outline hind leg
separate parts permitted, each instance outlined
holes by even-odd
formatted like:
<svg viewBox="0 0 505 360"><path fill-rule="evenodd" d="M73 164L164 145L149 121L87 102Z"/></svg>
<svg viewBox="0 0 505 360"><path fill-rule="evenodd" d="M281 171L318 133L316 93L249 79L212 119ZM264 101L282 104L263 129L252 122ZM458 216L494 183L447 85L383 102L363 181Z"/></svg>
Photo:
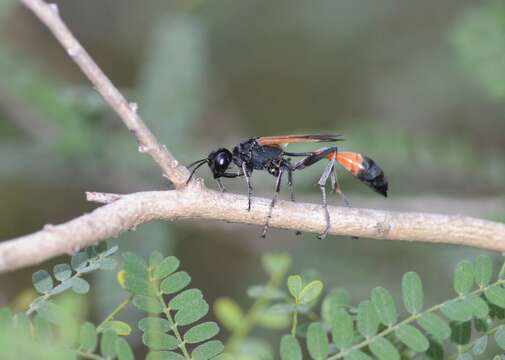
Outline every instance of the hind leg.
<svg viewBox="0 0 505 360"><path fill-rule="evenodd" d="M332 160L328 164L325 169L321 177L318 182L321 192L324 212L325 214L326 226L322 234L317 237L320 239L324 239L327 235L330 228L330 217L328 209L327 202L325 186L329 176L332 174L335 165L335 161L336 153L332 156Z"/></svg>
<svg viewBox="0 0 505 360"><path fill-rule="evenodd" d="M280 192L281 179L282 179L283 170L284 169L280 168L279 173L277 177L275 190L274 195L271 202L269 207L269 211L263 231L261 237L265 238L267 232L269 227L269 223L272 215L273 209L277 200L279 192Z"/></svg>

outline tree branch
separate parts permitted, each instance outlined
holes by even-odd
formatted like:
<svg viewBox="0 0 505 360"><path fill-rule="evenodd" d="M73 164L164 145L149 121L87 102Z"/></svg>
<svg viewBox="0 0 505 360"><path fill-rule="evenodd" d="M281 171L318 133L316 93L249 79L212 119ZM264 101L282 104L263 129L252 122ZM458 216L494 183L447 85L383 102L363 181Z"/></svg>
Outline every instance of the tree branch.
<svg viewBox="0 0 505 360"><path fill-rule="evenodd" d="M174 185L178 189L183 187L189 175L188 170L177 161L164 145L159 144L157 140L137 113L137 104L128 102L101 70L86 51L72 34L60 18L56 4L48 4L41 0L20 0L24 5L32 11L50 30L72 59L79 67L108 104L119 116L123 122L138 140L140 152L149 154L160 166L164 174Z"/></svg>
<svg viewBox="0 0 505 360"><path fill-rule="evenodd" d="M39 263L51 258L65 253L72 254L80 249L120 234L152 220L209 219L248 224L263 225L267 217L270 200L261 198L254 198L251 212L246 211L248 197L241 195L221 193L207 189L199 179L183 190L144 192L125 195L94 193L87 193L88 200L107 204L89 213L58 226L47 225L44 229L32 234L0 243L0 273ZM329 207L332 224L329 233L335 235L345 235L387 240L406 240L463 245L505 252L505 224L497 223L464 216L454 216L420 213L406 213L339 207ZM273 211L271 226L279 228L318 233L322 232L325 226L325 218L321 205L279 201Z"/></svg>
<svg viewBox="0 0 505 360"><path fill-rule="evenodd" d="M190 172L180 165L164 146L160 145L136 112L136 104L129 104L97 66L60 19L56 6L47 4L41 0L20 0L32 10L53 33L111 107L117 112L125 124L138 139L140 151L148 153L159 165L178 190L158 192L143 192L126 195L95 193L87 193L88 200L107 204L61 225L47 225L38 232L0 243L0 273L35 264L65 253L72 254L81 249L129 230L134 230L137 226L155 219L169 220L186 219L210 219L249 224L263 225L266 220L270 200L254 197L251 211L246 211L247 197L240 195L220 193L205 188L201 179L193 181L188 187L183 186ZM346 235L377 239L417 241L463 245L505 252L505 224L461 216L454 216L420 213L406 213L361 209L330 207L331 225L329 234ZM322 232L325 226L325 218L321 205L279 201L273 211L270 223L272 227L310 232Z"/></svg>

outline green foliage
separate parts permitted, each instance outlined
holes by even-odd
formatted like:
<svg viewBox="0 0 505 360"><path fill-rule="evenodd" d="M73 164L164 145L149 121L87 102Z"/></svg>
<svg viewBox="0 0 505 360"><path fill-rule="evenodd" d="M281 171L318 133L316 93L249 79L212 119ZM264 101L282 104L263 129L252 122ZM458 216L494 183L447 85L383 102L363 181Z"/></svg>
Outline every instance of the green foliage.
<svg viewBox="0 0 505 360"><path fill-rule="evenodd" d="M220 330L217 323L203 320L210 309L200 290L188 287L191 281L189 274L179 269L181 263L174 257L163 258L158 252L152 254L147 261L132 253L123 253L122 269L118 274L118 283L129 294L98 326L90 322L77 323L75 305L66 305L51 298L64 293L85 293L90 283L79 282L86 273L103 268L107 269L116 262L110 257L118 248L108 249L102 245L79 252L71 258L70 264L57 264L51 273L44 270L35 271L32 278L35 289L40 295L30 304L26 313L12 313L8 308L0 309L0 352L38 359L38 355L49 351L65 358L87 357L100 360L116 358L122 360L133 360L133 351L125 337L133 333L131 324L115 318L129 305L147 314L138 322L143 345L149 350L147 359L218 360L275 359L274 352L268 343L250 336L251 330L257 326L291 333L282 336L278 347L281 360L302 359L305 354L314 360L359 359L399 360L413 358L423 353L428 359L469 359L489 355L490 348L496 346L505 350L505 281L502 269L493 281L493 264L488 256L479 256L472 262L465 260L457 264L454 274L455 297L423 310L423 284L416 272L406 272L401 281L401 293L407 316L400 319L394 296L385 287L375 287L369 297L353 307L350 295L343 289L325 290L324 282L308 271L286 277L291 262L285 254L270 254L262 259L268 282L247 288L247 292L254 301L250 308L245 310L231 298L219 298L214 305L215 316L231 334L225 344L216 338ZM446 354L450 343L455 345L456 353Z"/></svg>
<svg viewBox="0 0 505 360"><path fill-rule="evenodd" d="M116 329L121 329L123 333L127 332L123 322L108 322L109 327L102 329L89 322L79 323L75 315L79 313L80 304L77 297L71 294L86 294L89 290L89 283L82 277L87 274L100 269L110 270L116 265L116 261L110 257L117 251L117 247L108 248L105 242L76 253L72 258L69 264L58 264L54 266L52 274L45 270L38 270L32 276L33 287L41 296L35 298L25 312L13 314L9 309L0 309L0 358L4 353L9 358L50 359L76 359L78 355L87 354L93 354L98 348L103 357L116 356L120 359L128 360L133 358L131 349L126 341L118 341ZM98 359L103 358L96 354Z"/></svg>
<svg viewBox="0 0 505 360"><path fill-rule="evenodd" d="M431 359L445 359L443 341L457 344L458 353L447 356L451 359L462 359L484 354L488 345L488 336L494 334L497 346L505 345L505 325L501 324L505 316L505 292L503 275L499 275L497 282L492 282L492 260L486 256L479 256L474 262L462 261L456 266L454 274L454 287L457 297L423 310L424 293L421 278L414 272L408 272L403 276L401 284L404 307L410 315L403 319L399 319L394 298L388 290L380 286L372 290L371 299L360 302L356 308L351 305L349 295L341 289L330 291L323 299L321 307L321 317L314 319L314 311L315 301L306 308L298 301L305 287L302 276L295 275L288 278L287 286L294 303L292 307L285 307L284 311L293 313L291 335L283 335L280 346L281 359L286 358L291 351L295 354L300 350L300 344L294 336L306 337L306 349L312 359L372 359L371 355L380 360L412 358L416 353L424 353ZM472 326L481 335L472 341ZM298 315L306 317L308 321L300 320Z"/></svg>
<svg viewBox="0 0 505 360"><path fill-rule="evenodd" d="M179 260L172 256L165 258L160 257L158 253L151 254L148 263L134 253L124 253L123 258L123 265L124 287L130 294L134 306L138 309L147 313L145 317L139 321L138 326L142 333L142 343L150 349L149 359L210 359L222 353L224 346L220 340L210 340L219 333L219 328L215 322L196 323L206 316L209 310L209 305L203 298L202 292L197 289L190 289L184 290L191 282L190 275L183 271L177 271L180 264ZM196 345L190 353L187 344ZM171 300L167 302L165 295L171 295ZM185 327L184 333L181 327Z"/></svg>

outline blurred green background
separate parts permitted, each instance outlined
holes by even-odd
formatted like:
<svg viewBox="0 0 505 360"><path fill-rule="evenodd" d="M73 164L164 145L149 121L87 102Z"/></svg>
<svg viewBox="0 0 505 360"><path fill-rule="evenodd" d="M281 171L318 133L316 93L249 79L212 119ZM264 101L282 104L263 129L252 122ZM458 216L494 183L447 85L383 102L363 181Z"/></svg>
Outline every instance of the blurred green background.
<svg viewBox="0 0 505 360"><path fill-rule="evenodd" d="M346 140L341 149L363 152L378 161L390 181L390 198L382 199L341 170L340 183L354 207L461 214L505 221L505 1L465 1L461 0L408 2L398 0L292 1L232 1L89 0L57 2L63 19L112 81L133 101L139 103L139 112L156 135L184 164L200 158L219 146L230 146L246 138L264 135L328 132L344 133ZM0 0L0 239L8 239L39 230L45 223L59 224L96 207L84 200L84 191L127 192L169 188L153 160L137 152L137 143L39 21L15 1ZM333 237L320 242L312 233L296 237L292 232L272 229L266 239L259 239L260 227L202 221L181 221L176 223L154 222L113 240L124 249L147 255L154 249L177 256L211 303L217 296L228 295L247 307L246 287L265 279L259 266L261 253L287 251L293 258L293 273L315 268L327 285L349 288L355 302L363 299L375 285L386 286L399 296L401 273L414 269L424 278L429 304L451 297L450 279L455 262L478 255L481 250L450 246ZM116 285L112 276L95 278L96 296L89 298L89 315L99 318L116 304L117 296L113 291L100 291ZM9 304L19 292L30 286L31 268L0 276L0 305ZM295 184L299 201L320 202L317 182L324 163L296 175ZM257 195L271 197L274 180L269 174L255 173L253 179ZM227 188L244 193L245 185L240 181L227 181ZM206 168L199 173L214 187ZM331 197L331 204L341 204L340 198ZM264 338L271 333L256 333Z"/></svg>

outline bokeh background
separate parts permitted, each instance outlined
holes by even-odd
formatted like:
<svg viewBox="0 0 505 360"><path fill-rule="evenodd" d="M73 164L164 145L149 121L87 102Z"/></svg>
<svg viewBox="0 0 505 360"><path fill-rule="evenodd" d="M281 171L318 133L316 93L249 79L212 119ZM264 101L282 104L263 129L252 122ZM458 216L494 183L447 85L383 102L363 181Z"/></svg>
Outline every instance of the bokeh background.
<svg viewBox="0 0 505 360"><path fill-rule="evenodd" d="M382 199L342 170L339 181L353 206L392 210L466 214L504 222L505 216L505 1L430 0L409 2L399 0L291 1L182 0L178 1L88 0L57 2L63 19L114 83L133 101L139 103L139 112L156 135L184 164L203 157L218 146L232 146L240 140L255 136L299 133L338 132L346 136L340 148L362 152L374 158L386 172L390 183L390 198ZM47 223L61 223L97 207L84 201L84 191L127 192L169 188L152 159L138 153L136 141L106 105L46 29L15 1L1 0L0 13L0 240L35 232ZM330 237L321 242L312 234L297 236L290 232L272 229L266 239L259 238L260 227L202 221L183 221L175 223L154 222L113 240L122 248L146 255L156 248L166 255L175 254L211 303L218 296L230 296L245 308L252 302L245 293L248 286L265 280L259 260L263 253L285 251L293 257L292 273L314 268L329 286L348 288L355 303L367 297L373 286L387 286L399 299L401 274L413 269L423 277L428 304L451 297L452 267L462 258L473 258L483 251L451 246ZM95 293L87 298L88 314L98 320L116 304L121 295L107 289L116 286L113 274L94 278ZM13 303L17 294L30 287L31 268L0 276L0 305ZM324 163L297 174L294 180L299 201L320 202L317 182ZM254 173L255 193L271 197L274 179L268 174ZM225 182L232 191L244 192L245 186L240 180ZM257 331L253 333L273 344L278 333ZM200 172L209 186L215 186L206 168ZM331 204L341 204L339 197L331 197ZM49 269L56 261L42 265Z"/></svg>

